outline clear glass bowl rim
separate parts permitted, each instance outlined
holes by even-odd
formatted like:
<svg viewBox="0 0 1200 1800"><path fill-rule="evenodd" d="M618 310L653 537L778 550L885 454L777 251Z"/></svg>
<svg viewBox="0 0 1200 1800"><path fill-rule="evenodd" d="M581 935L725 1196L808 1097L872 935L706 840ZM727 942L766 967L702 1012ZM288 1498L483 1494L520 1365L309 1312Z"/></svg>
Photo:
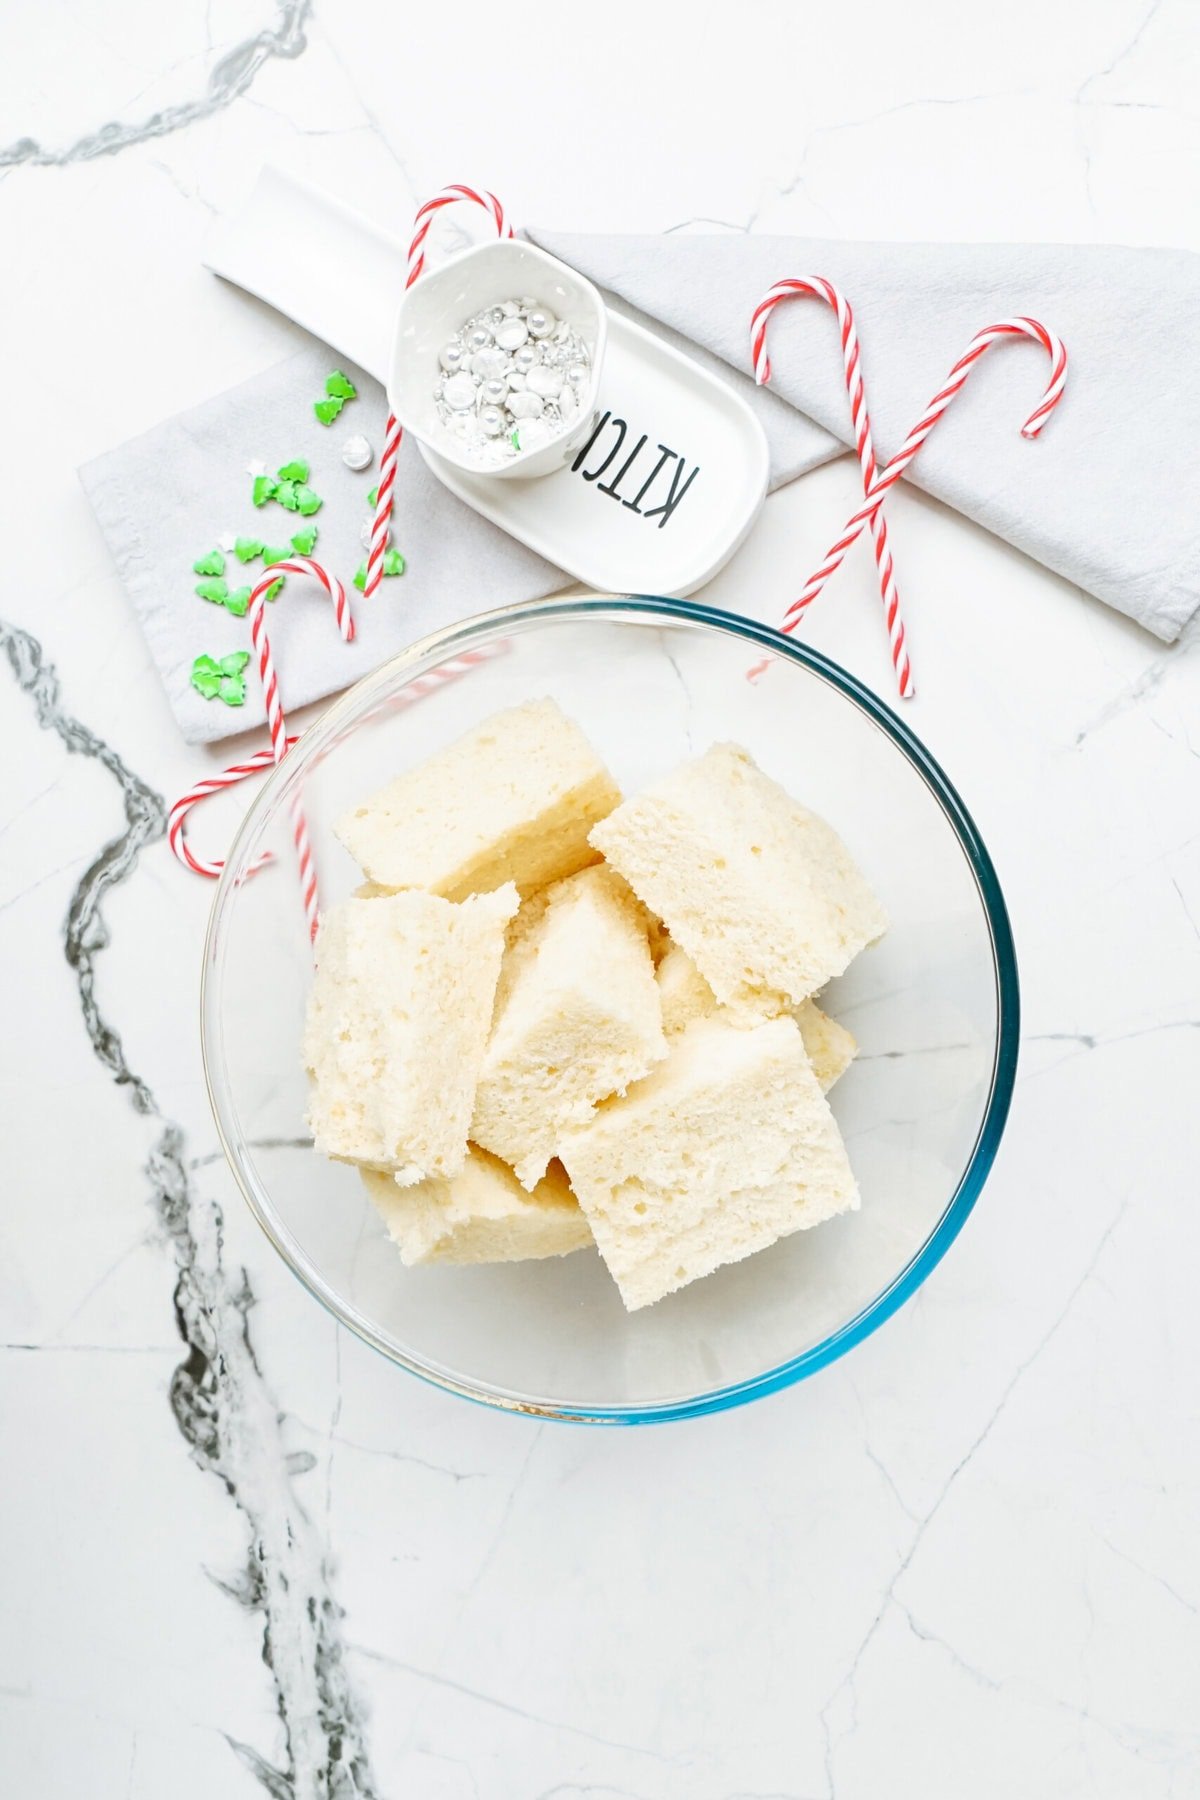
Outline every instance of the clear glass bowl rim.
<svg viewBox="0 0 1200 1800"><path fill-rule="evenodd" d="M205 1082L222 1150L251 1213L295 1277L338 1321L398 1366L448 1392L505 1412L582 1424L620 1426L665 1422L719 1412L788 1387L836 1360L873 1332L921 1287L959 1234L988 1177L1005 1127L1014 1085L1019 1043L1019 980L1011 926L995 867L969 812L939 764L901 719L869 689L830 658L750 618L691 600L639 595L602 595L526 602L477 614L417 641L346 690L309 727L260 789L235 835L215 892L204 945L201 990L201 1048ZM908 1264L859 1313L808 1350L740 1382L675 1401L632 1407L579 1407L485 1387L403 1353L329 1287L274 1212L268 1194L235 1151L236 1126L229 1112L230 1083L219 1076L222 1041L216 983L223 923L238 888L234 875L282 787L337 736L344 716L403 675L410 678L505 630L529 621L586 618L653 618L665 625L698 625L738 639L800 665L839 692L887 736L927 786L953 830L978 887L991 945L997 1001L996 1044L988 1096L972 1153L937 1224Z"/></svg>

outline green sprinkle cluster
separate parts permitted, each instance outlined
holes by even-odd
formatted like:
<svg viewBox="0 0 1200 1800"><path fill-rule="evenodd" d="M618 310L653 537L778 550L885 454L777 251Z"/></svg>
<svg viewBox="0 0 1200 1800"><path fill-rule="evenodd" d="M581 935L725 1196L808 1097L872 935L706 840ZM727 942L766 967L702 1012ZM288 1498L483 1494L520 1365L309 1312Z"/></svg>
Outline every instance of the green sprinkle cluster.
<svg viewBox="0 0 1200 1800"><path fill-rule="evenodd" d="M231 590L224 576L226 559L218 549L198 558L193 565L194 571L205 577L195 585L195 593L206 602L222 606L234 616L243 617L247 611L251 590L248 586Z"/></svg>
<svg viewBox="0 0 1200 1800"><path fill-rule="evenodd" d="M245 701L245 686L244 671L251 658L249 651L237 651L218 659L202 654L195 659L190 676L191 684L206 701L217 697L228 706L240 707Z"/></svg>
<svg viewBox="0 0 1200 1800"><path fill-rule="evenodd" d="M357 391L354 385L340 370L334 370L325 380L325 398L313 403L313 411L318 421L325 426L332 425L342 411L347 401L357 398Z"/></svg>
<svg viewBox="0 0 1200 1800"><path fill-rule="evenodd" d="M231 589L225 577L226 557L218 548L196 559L193 570L204 578L195 587L196 594L206 602L222 606L235 617L244 617L248 609L252 586L244 586ZM244 565L261 558L265 566L284 561L296 554L310 556L317 542L318 528L310 524L294 534L287 545L272 547L256 537L237 537L232 551L239 563ZM266 600L274 601L285 585L285 578L281 576L267 589ZM305 465L291 464L284 467L295 469Z"/></svg>
<svg viewBox="0 0 1200 1800"><path fill-rule="evenodd" d="M272 501L288 512L310 519L323 505L322 497L309 485L310 465L298 457L281 465L275 475L254 476L251 498L257 509ZM236 651L218 659L206 654L195 657L190 676L191 685L205 700L219 699L230 707L242 707L246 697L245 670L251 659L249 651ZM194 592L205 602L221 606L238 618L247 613L252 586L229 587L225 554L218 548L197 557L192 567L199 579ZM318 539L318 526L309 523L292 535L288 543L278 546L255 536L237 536L231 552L241 566L261 560L265 569L296 556L311 557ZM358 398L357 389L344 373L336 369L325 379L325 397L312 406L319 423L328 427L337 419L347 402ZM388 547L383 556L383 576L403 576L406 561L398 550ZM266 598L273 601L285 585L282 575L267 589ZM366 581L365 561L354 575L354 585L363 592ZM378 504L378 486L366 496L373 511Z"/></svg>
<svg viewBox="0 0 1200 1800"><path fill-rule="evenodd" d="M252 493L253 504L260 508L272 499L286 510L307 517L317 512L323 504L322 499L308 484L310 470L307 462L297 458L282 465L274 478L264 474L254 478Z"/></svg>

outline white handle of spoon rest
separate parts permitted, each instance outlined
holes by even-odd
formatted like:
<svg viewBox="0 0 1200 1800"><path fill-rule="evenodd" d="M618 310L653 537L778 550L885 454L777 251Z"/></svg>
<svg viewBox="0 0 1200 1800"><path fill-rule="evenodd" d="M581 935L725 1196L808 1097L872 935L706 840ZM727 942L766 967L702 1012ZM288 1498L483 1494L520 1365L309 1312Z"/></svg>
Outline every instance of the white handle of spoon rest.
<svg viewBox="0 0 1200 1800"><path fill-rule="evenodd" d="M403 244L333 197L269 164L262 169L247 204L218 222L205 246L204 266L263 300L383 382L387 379L397 309L406 278L406 256Z"/></svg>

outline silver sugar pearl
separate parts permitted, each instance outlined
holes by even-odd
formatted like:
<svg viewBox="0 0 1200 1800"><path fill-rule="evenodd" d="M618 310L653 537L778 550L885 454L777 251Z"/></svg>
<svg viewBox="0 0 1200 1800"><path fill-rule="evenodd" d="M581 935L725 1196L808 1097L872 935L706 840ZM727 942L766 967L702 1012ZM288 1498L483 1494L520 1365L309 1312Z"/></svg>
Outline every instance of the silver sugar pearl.
<svg viewBox="0 0 1200 1800"><path fill-rule="evenodd" d="M464 372L460 372L449 377L444 385L443 396L445 403L455 411L464 411L475 406L476 384L470 375Z"/></svg>
<svg viewBox="0 0 1200 1800"><path fill-rule="evenodd" d="M568 374L568 379L574 387L580 388L586 385L589 377L589 372L586 366L579 362L570 367Z"/></svg>
<svg viewBox="0 0 1200 1800"><path fill-rule="evenodd" d="M527 373L538 360L538 350L533 346L527 343L516 350L513 359L516 369L523 373Z"/></svg>
<svg viewBox="0 0 1200 1800"><path fill-rule="evenodd" d="M554 315L547 308L537 307L528 314L526 322L529 333L534 339L541 339L547 337L553 330L557 322Z"/></svg>
<svg viewBox="0 0 1200 1800"><path fill-rule="evenodd" d="M492 332L488 327L482 324L475 324L467 334L467 341L470 349L475 352L485 349L492 341Z"/></svg>
<svg viewBox="0 0 1200 1800"><path fill-rule="evenodd" d="M479 422L485 432L490 436L498 436L505 428L506 421L504 413L496 405L488 405L481 409L479 415Z"/></svg>
<svg viewBox="0 0 1200 1800"><path fill-rule="evenodd" d="M483 380L480 390L481 399L486 405L495 406L503 404L508 394L508 382L502 375Z"/></svg>
<svg viewBox="0 0 1200 1800"><path fill-rule="evenodd" d="M361 471L369 467L373 459L372 449L366 437L361 435L354 435L346 440L342 448L342 459L345 465L352 470Z"/></svg>
<svg viewBox="0 0 1200 1800"><path fill-rule="evenodd" d="M448 373L457 372L462 366L465 359L465 352L463 346L458 341L452 341L443 347L439 355L439 361L442 369Z"/></svg>

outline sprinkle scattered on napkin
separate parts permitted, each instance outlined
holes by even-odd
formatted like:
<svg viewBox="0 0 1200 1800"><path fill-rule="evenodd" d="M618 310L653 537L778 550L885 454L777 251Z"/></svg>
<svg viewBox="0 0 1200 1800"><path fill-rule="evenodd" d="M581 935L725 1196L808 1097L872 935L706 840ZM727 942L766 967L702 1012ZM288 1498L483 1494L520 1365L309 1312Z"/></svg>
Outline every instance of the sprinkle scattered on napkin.
<svg viewBox="0 0 1200 1800"><path fill-rule="evenodd" d="M244 705L234 708L200 695L190 681L196 655L220 658L250 645L247 621L197 597L194 561L224 534L255 536L282 547L308 521L271 503L255 509L248 465L259 461L271 472L292 457L310 462L310 484L325 502L311 520L320 530L314 558L348 583L366 555L358 533L372 512L366 497L377 482L387 403L375 379L323 346L314 346L83 466L79 475L112 551L186 741L215 741L262 725L265 715L258 678L247 679ZM292 576L269 610L270 635L286 709L291 710L343 688L427 632L481 610L553 592L565 585L562 573L449 495L407 444L398 466L392 540L406 560L405 574L385 580L370 602L352 594L357 638L347 646L337 634L328 600L315 583ZM329 428L314 419L311 404L335 364L351 378L360 395ZM376 452L372 465L359 474L345 467L340 453L347 436L365 434ZM261 573L262 561L243 567L228 553L228 585L245 585Z"/></svg>

